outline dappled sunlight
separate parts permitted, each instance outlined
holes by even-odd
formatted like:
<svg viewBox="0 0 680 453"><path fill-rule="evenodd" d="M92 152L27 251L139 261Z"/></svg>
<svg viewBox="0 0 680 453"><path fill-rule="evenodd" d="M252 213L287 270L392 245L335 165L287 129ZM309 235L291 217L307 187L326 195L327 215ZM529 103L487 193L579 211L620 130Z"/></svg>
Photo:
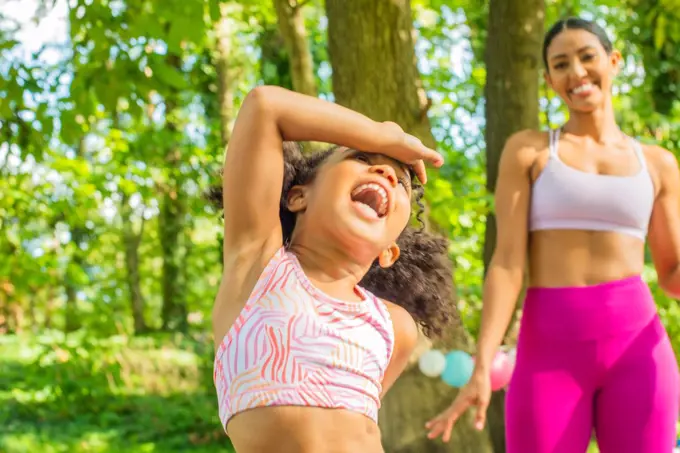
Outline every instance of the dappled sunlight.
<svg viewBox="0 0 680 453"><path fill-rule="evenodd" d="M494 391L486 431L475 431L471 419L458 422L448 448L428 438L423 424L458 391L414 367L423 353L434 349L463 351L474 360L481 319L483 279L495 246L494 195L501 153L509 136L521 129L559 127L568 118L567 106L543 78L540 29L569 14L602 22L623 56L612 90L617 125L628 135L680 155L680 57L680 33L674 11L664 2L601 0L409 0L201 0L195 1L109 0L0 0L0 289L0 453L232 453L232 447L220 423L213 373L212 307L223 277L223 212L205 193L222 183L221 172L238 111L248 93L257 85L276 85L342 104L379 121L392 120L445 157L441 169L429 168L422 217L428 232L446 236L456 292L448 307L457 309L461 322L447 329L445 339L420 341L403 376L387 394L380 416L385 453L504 453L504 388ZM680 304L660 289L650 250L645 251L643 274L680 362ZM503 350L515 349L522 312L516 308L514 322L503 339ZM323 143L307 142L305 152L327 146ZM247 181L237 195L252 193ZM599 453L593 441L587 453Z"/></svg>

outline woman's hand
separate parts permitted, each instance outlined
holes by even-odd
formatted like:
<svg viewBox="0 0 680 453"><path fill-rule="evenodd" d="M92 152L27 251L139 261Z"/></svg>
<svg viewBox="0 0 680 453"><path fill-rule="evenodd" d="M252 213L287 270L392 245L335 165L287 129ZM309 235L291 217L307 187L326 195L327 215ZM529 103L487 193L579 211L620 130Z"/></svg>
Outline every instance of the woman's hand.
<svg viewBox="0 0 680 453"><path fill-rule="evenodd" d="M451 405L444 411L433 419L426 423L425 427L429 430L428 438L434 439L440 436L444 442L448 442L454 425L461 415L471 406L476 406L475 427L479 430L483 429L485 422L487 410L491 396L491 389L490 374L485 372L475 371L468 384L461 388L457 396Z"/></svg>

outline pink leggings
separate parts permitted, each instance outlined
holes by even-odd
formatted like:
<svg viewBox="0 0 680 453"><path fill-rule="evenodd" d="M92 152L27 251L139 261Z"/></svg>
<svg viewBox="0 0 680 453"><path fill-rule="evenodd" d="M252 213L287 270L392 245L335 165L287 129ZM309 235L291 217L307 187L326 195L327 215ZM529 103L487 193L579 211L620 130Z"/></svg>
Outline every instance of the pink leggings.
<svg viewBox="0 0 680 453"><path fill-rule="evenodd" d="M680 372L669 339L657 315L655 305L648 287L638 276L587 287L559 288L530 288L526 297L517 351L516 368L508 388L506 403L506 429L507 453L585 453L594 431L601 453L672 453L676 438L676 424L680 415Z"/></svg>

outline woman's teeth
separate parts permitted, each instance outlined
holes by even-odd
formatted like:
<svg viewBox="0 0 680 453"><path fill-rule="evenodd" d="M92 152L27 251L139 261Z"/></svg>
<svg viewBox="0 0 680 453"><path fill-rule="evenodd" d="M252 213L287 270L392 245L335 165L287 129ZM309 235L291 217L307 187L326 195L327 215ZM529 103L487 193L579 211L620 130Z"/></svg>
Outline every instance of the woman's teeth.
<svg viewBox="0 0 680 453"><path fill-rule="evenodd" d="M593 84L588 83L575 88L571 91L575 94L580 94L589 91L594 88Z"/></svg>

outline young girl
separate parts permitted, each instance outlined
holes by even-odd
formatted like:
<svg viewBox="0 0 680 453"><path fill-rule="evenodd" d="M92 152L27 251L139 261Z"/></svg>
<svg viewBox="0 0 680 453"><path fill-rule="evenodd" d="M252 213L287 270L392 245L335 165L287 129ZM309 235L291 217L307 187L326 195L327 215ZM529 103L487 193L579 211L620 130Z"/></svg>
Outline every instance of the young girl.
<svg viewBox="0 0 680 453"><path fill-rule="evenodd" d="M447 442L456 419L470 406L476 406L478 427L483 425L490 396L489 366L509 323L522 283L525 264L528 259L530 286L524 302L515 368L506 399L506 453L585 453L594 429L601 453L672 453L680 407L680 375L670 341L659 318L651 292L640 276L644 266L645 243L647 239L661 287L672 297L680 297L680 174L676 158L669 151L655 146L644 146L622 132L616 123L611 91L622 58L598 24L573 17L555 24L546 35L543 47L546 81L568 106L570 118L562 128L545 132L526 130L510 138L502 155L496 194L498 243L485 280L483 309L475 373L450 407L427 424L430 438L441 436Z"/></svg>
<svg viewBox="0 0 680 453"><path fill-rule="evenodd" d="M213 193L224 205L224 273L212 314L216 352L214 377L217 390L220 418L238 453L273 452L351 452L374 453L383 452L376 418L382 397L404 369L416 342L419 324L427 335L439 333L453 316L452 271L444 240L410 228L412 198L419 200L423 191L412 176L426 182L424 161L440 167L443 158L393 123L379 123L341 106L274 87L258 87L246 97L238 116L225 160L223 189ZM313 155L303 155L295 144L283 141L321 141L341 145Z"/></svg>

